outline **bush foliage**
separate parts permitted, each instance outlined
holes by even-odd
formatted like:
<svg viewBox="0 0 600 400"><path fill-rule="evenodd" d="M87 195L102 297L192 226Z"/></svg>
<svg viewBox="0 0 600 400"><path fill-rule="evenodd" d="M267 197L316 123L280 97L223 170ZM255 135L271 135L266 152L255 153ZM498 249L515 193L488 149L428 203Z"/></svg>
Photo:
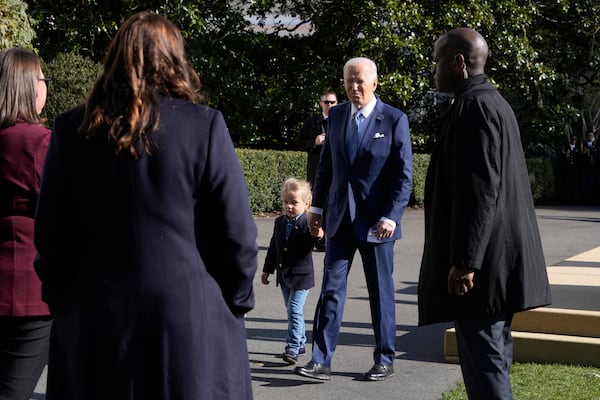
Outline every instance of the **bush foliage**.
<svg viewBox="0 0 600 400"><path fill-rule="evenodd" d="M413 186L410 204L410 206L415 207L423 207L424 195L425 181L428 165L429 165L430 155L426 154L413 154Z"/></svg>
<svg viewBox="0 0 600 400"><path fill-rule="evenodd" d="M32 42L36 35L35 28L35 21L32 21L27 12L28 7L25 2L18 0L0 0L0 49L11 47L17 47L32 48Z"/></svg>
<svg viewBox="0 0 600 400"><path fill-rule="evenodd" d="M556 188L553 161L545 158L533 158L527 160L527 164L532 193L535 203L550 203L555 202Z"/></svg>
<svg viewBox="0 0 600 400"><path fill-rule="evenodd" d="M86 97L91 90L95 82L102 72L102 66L94 62L90 59L73 53L62 53L43 65L46 76L51 79L46 106L46 111L49 124L51 124L55 116L62 112L66 111L84 101Z"/></svg>
<svg viewBox="0 0 600 400"><path fill-rule="evenodd" d="M293 151L236 149L237 154L245 176L249 191L251 211L256 214L278 212L283 211L280 199L280 189L283 182L290 177L305 178L306 153ZM527 160L534 202L541 203L552 202L554 198L554 178L551 160L541 159ZM430 158L429 154L413 154L413 187L409 207L418 208L423 206L425 179Z"/></svg>
<svg viewBox="0 0 600 400"><path fill-rule="evenodd" d="M600 3L596 0L517 1L511 0L370 1L348 0L341 2L314 0L290 1L261 1L181 0L175 1L27 0L32 18L38 21L34 43L44 58L51 59L60 53L76 52L100 62L110 41L124 20L137 10L151 10L165 15L182 30L193 66L199 72L208 100L226 115L234 142L239 147L297 150L293 139L307 116L318 111L318 95L325 88L335 89L341 101L346 98L341 80L344 61L361 54L376 61L379 75L377 92L385 102L406 111L410 118L413 147L420 153L429 153L435 134L435 109L432 105L433 80L431 75L433 43L439 35L451 28L466 26L478 29L487 39L491 50L486 72L515 110L528 157L551 156L555 147L563 144L566 130L583 133L583 121L589 126L590 119L581 117L593 105L600 83L600 47L597 42L600 25ZM347 18L360 10L360 18Z"/></svg>
<svg viewBox="0 0 600 400"><path fill-rule="evenodd" d="M280 198L280 192L281 186L286 179L290 177L296 177L302 179L306 179L306 153L302 152L288 151L253 150L249 149L236 149L246 180L248 186L250 207L253 213L282 211L282 204Z"/></svg>
<svg viewBox="0 0 600 400"><path fill-rule="evenodd" d="M306 153L297 151L275 150L262 150L243 148L236 149L248 185L250 206L253 213L269 213L281 211L280 188L283 182L289 177L306 178ZM102 66L85 57L72 53L61 54L43 66L46 76L52 79L47 102L47 116L50 125L56 115L69 109L84 101L102 71ZM528 168L535 203L554 201L555 188L552 161L548 159L539 158L528 160ZM430 156L426 154L413 154L413 187L409 207L423 207L425 179Z"/></svg>

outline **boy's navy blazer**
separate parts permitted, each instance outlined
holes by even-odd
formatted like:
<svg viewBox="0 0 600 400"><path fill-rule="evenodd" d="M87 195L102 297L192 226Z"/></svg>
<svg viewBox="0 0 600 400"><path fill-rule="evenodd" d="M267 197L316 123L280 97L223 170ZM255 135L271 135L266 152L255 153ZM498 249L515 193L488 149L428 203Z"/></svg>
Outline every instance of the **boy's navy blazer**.
<svg viewBox="0 0 600 400"><path fill-rule="evenodd" d="M273 233L265 260L263 271L271 274L276 271L276 280L277 284L284 282L287 287L294 290L310 289L315 286L314 277L314 268L312 254L312 250L317 239L311 235L307 222L307 216L305 212L297 220L289 236L288 240L285 239L285 230L287 222L287 215L278 216L275 220Z"/></svg>

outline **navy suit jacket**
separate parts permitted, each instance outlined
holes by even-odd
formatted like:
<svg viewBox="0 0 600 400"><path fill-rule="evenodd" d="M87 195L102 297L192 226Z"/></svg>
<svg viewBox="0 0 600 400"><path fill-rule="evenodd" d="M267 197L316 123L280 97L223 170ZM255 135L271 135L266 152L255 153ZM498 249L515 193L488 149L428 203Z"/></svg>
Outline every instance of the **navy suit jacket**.
<svg viewBox="0 0 600 400"><path fill-rule="evenodd" d="M335 235L351 202L355 204L356 215L352 225L354 233L359 240L367 241L369 230L375 226L382 216L397 222L397 226L392 236L380 242L397 240L401 238L400 220L409 201L412 185L412 150L407 116L399 110L377 99L376 105L370 117L362 123L367 123L355 160L351 163L346 150L346 138L351 110L351 102L344 102L330 110L328 131L322 152L313 190L313 206L323 208L327 202L326 222L328 239ZM349 184L352 188L354 198L349 198Z"/></svg>

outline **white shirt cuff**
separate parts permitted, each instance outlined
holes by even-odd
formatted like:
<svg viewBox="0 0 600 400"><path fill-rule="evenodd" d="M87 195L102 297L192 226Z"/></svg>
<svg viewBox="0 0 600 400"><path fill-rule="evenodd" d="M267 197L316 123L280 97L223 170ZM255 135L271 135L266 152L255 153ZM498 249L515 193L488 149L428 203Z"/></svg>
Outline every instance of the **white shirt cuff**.
<svg viewBox="0 0 600 400"><path fill-rule="evenodd" d="M324 209L312 206L309 208L309 212L313 214L320 215L322 215Z"/></svg>

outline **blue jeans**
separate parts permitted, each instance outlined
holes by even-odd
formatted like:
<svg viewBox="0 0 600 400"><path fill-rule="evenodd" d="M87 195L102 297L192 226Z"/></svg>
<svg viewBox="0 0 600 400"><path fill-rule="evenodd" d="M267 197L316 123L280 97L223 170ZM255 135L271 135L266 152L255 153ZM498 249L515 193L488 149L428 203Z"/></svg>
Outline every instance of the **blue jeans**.
<svg viewBox="0 0 600 400"><path fill-rule="evenodd" d="M296 290L288 288L282 281L280 285L284 301L287 308L288 320L288 329L286 341L286 349L290 349L297 354L301 348L305 347L306 340L305 329L305 323L303 311L304 306L309 290Z"/></svg>

